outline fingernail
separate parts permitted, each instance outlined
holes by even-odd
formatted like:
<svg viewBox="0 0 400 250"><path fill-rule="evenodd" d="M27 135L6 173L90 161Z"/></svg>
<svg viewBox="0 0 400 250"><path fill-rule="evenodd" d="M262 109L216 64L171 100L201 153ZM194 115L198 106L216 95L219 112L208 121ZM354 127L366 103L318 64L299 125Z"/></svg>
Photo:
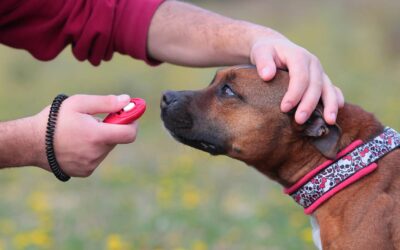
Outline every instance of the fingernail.
<svg viewBox="0 0 400 250"><path fill-rule="evenodd" d="M332 112L332 114L331 112L329 116L330 118L333 122L336 120L336 113Z"/></svg>
<svg viewBox="0 0 400 250"><path fill-rule="evenodd" d="M298 118L298 122L300 123L304 123L306 121L307 117L307 112L303 111L299 113Z"/></svg>
<svg viewBox="0 0 400 250"><path fill-rule="evenodd" d="M130 96L126 94L121 94L123 95L119 95L117 98L118 102L126 102L130 100Z"/></svg>
<svg viewBox="0 0 400 250"><path fill-rule="evenodd" d="M265 67L262 71L262 76L265 77L269 76L270 71L268 67Z"/></svg>
<svg viewBox="0 0 400 250"><path fill-rule="evenodd" d="M291 110L293 106L292 105L290 102L285 102L282 106L282 110L285 112L287 112Z"/></svg>

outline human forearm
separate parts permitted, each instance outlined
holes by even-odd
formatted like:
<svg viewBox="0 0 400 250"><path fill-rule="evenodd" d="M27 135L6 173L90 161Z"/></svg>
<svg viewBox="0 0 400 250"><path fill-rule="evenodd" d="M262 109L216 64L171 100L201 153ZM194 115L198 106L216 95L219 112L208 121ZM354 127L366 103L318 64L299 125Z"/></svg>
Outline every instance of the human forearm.
<svg viewBox="0 0 400 250"><path fill-rule="evenodd" d="M270 80L275 76L276 68L285 68L289 70L290 80L288 90L282 100L281 109L284 113L296 107L295 120L301 124L307 120L321 98L325 106L324 111L324 118L330 125L335 123L338 107L343 105L344 99L341 91L333 86L317 57L312 54L305 49L295 44L279 33L269 28L243 21L231 19L202 9L191 5L175 1L167 1L157 10L150 25L148 40L148 53L156 59L182 65L193 66L213 66L250 63L256 65L260 77L266 81Z"/></svg>
<svg viewBox="0 0 400 250"><path fill-rule="evenodd" d="M264 37L269 39L284 38L281 34L271 29L244 21L232 19L200 8L192 5L176 1L167 1L160 6L154 16L150 26L148 42L148 49L151 56L156 59L176 64L191 66L215 66L245 63L250 63L250 56L251 50L256 41Z"/></svg>
<svg viewBox="0 0 400 250"><path fill-rule="evenodd" d="M43 165L44 147L44 135L42 135L34 117L29 117L0 123L0 168L25 166L32 165Z"/></svg>

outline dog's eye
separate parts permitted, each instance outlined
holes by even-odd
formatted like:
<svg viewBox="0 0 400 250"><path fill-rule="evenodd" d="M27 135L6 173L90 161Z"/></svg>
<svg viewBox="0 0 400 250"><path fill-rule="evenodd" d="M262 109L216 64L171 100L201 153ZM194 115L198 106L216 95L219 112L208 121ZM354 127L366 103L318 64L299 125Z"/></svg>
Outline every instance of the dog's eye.
<svg viewBox="0 0 400 250"><path fill-rule="evenodd" d="M222 87L221 91L222 89L222 94L225 96L232 97L236 96L236 95L233 90L229 87L230 86L226 84Z"/></svg>

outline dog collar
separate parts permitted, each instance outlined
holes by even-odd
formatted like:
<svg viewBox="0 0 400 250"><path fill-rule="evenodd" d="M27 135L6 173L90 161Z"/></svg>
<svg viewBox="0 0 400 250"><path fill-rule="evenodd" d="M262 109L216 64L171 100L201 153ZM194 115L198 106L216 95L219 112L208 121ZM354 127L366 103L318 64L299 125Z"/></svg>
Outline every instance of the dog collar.
<svg viewBox="0 0 400 250"><path fill-rule="evenodd" d="M284 193L288 194L299 204L304 207L305 214L311 214L320 205L338 192L376 169L378 165L374 162L400 146L400 134L392 128L386 127L382 133L371 140L363 144L361 140L355 141L339 153L334 160L328 160L306 175L290 188L284 189Z"/></svg>

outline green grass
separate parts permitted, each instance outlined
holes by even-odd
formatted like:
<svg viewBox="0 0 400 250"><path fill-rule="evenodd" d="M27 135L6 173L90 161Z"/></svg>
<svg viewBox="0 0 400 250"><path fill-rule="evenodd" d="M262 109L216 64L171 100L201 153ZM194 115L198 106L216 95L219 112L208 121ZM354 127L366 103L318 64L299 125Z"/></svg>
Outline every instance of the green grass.
<svg viewBox="0 0 400 250"><path fill-rule="evenodd" d="M205 87L213 77L215 69L193 69L167 65L152 68L126 57L115 55L112 61L97 67L75 61L68 48L56 59L50 62L38 62L27 53L2 46L0 50L0 120L9 120L37 113L59 93L117 94L126 93L147 99L149 109L140 121L139 136L134 144L117 147L89 179L73 179L67 183L60 183L50 174L36 168L6 169L0 172L1 193L0 198L0 249L185 249L190 250L219 249L313 249L308 219L291 199L283 195L280 187L242 163L223 157L212 157L179 144L168 135L159 118L159 99L162 91L169 89L193 89ZM398 3L389 0L376 7L372 1L357 6L355 1L316 2L270 1L204 1L196 3L224 14L272 26L317 55L334 82L341 87L348 101L355 103L376 114L384 124L400 129L400 106L398 94L400 90L400 52L396 44Z"/></svg>

